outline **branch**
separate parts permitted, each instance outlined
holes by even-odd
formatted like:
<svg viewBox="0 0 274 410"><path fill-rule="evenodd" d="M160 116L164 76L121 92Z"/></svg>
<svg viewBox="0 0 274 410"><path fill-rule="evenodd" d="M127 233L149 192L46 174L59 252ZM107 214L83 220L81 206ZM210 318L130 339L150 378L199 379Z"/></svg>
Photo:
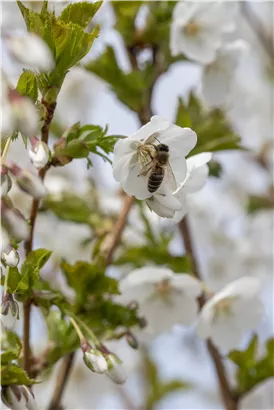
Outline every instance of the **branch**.
<svg viewBox="0 0 274 410"><path fill-rule="evenodd" d="M31 304L32 304L31 300L26 300L23 305L24 328L23 339L23 353L24 370L29 373L30 371L31 360L30 339L30 324ZM39 200L33 198L30 217L30 230L28 239L25 242L25 248L26 256L32 251L33 247L33 240L35 223L37 215L39 204ZM46 108L46 114L45 118L44 123L41 130L41 140L47 144L49 136L49 129L53 116L56 105L56 102L49 104L48 105L43 99L42 102ZM46 165L43 169L39 170L38 174L43 181L45 176L45 175L50 165Z"/></svg>
<svg viewBox="0 0 274 410"><path fill-rule="evenodd" d="M209 339L207 342L207 348L214 365L217 376L218 377L219 387L224 405L227 410L237 410L238 398L234 394L229 384L228 378L226 372L221 356L218 350L212 342ZM185 216L179 224L179 228L184 241L185 249L186 253L190 260L191 265L193 274L201 281L201 276L199 271L197 259L192 241L190 230L188 224L187 218ZM199 304L201 310L206 302L206 298L204 294L199 298Z"/></svg>
<svg viewBox="0 0 274 410"><path fill-rule="evenodd" d="M57 381L50 404L48 410L61 410L62 408L60 404L61 398L64 390L68 381L70 372L72 368L74 357L74 353L75 352L71 353L63 359L60 369L58 374Z"/></svg>
<svg viewBox="0 0 274 410"><path fill-rule="evenodd" d="M109 247L107 252L106 261L106 266L110 265L112 260L113 254L118 245L119 245L123 230L126 224L127 217L134 202L134 198L132 197L126 196L124 206L116 223L113 229L113 233L111 238ZM57 410L61 409L60 403L62 398L63 393L65 388L72 368L71 363L73 359L75 352L72 352L70 356L63 359L62 366L57 376L58 383L56 385L51 402L47 410Z"/></svg>

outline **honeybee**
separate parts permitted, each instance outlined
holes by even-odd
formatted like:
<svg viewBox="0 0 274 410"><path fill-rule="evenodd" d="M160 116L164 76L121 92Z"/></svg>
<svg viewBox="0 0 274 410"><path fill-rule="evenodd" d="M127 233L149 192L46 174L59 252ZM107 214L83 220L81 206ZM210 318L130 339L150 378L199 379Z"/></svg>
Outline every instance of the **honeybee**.
<svg viewBox="0 0 274 410"><path fill-rule="evenodd" d="M155 145L151 143L147 152L151 160L142 168L140 174L137 176L146 176L150 172L148 180L148 192L152 193L156 192L160 187L164 179L165 175L167 175L171 186L173 190L176 190L176 181L169 162L169 149L168 145L161 143Z"/></svg>

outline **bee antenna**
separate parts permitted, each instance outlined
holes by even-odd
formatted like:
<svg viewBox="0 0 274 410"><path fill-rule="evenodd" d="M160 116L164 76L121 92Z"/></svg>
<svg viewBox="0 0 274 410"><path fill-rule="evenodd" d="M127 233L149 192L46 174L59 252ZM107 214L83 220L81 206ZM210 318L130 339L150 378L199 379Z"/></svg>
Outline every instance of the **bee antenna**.
<svg viewBox="0 0 274 410"><path fill-rule="evenodd" d="M154 139L158 141L160 144L160 142L155 136Z"/></svg>

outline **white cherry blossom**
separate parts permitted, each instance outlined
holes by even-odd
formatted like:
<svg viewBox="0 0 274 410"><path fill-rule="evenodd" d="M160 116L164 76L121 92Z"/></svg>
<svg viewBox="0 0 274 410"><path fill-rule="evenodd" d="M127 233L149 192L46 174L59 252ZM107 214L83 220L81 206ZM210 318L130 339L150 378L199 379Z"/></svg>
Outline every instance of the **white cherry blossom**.
<svg viewBox="0 0 274 410"><path fill-rule="evenodd" d="M28 34L17 36L6 36L6 42L8 49L13 57L19 62L25 65L25 64L39 70L43 72L51 71L55 65L54 59L52 53L47 45L40 37L33 33L26 33Z"/></svg>
<svg viewBox="0 0 274 410"><path fill-rule="evenodd" d="M242 40L237 40L235 41L224 45L218 49L215 60L211 63L205 66L204 69L202 79L202 92L208 104L212 107L216 107L227 102L232 91L232 85L235 78L235 73L245 53L248 49L248 43Z"/></svg>
<svg viewBox="0 0 274 410"><path fill-rule="evenodd" d="M196 299L201 294L201 289L199 281L187 274L175 274L169 268L152 266L134 270L125 278L120 281L120 288L123 301L129 302L133 300L137 301L140 306L140 312L146 319L148 323L147 331L155 334L159 334L165 331L169 331L174 324L178 323L186 325L191 325L195 321L198 310L198 305Z"/></svg>
<svg viewBox="0 0 274 410"><path fill-rule="evenodd" d="M149 151L149 144L155 144L162 143L168 145L169 149L169 161L176 180L177 187L186 177L187 169L185 157L196 144L197 140L197 136L195 132L189 128L182 128L157 115L152 117L149 123L143 126L134 134L127 138L119 140L116 144L114 149L113 170L113 174L116 181L120 182L125 192L129 195L135 196L138 199L145 199L153 196L148 190L148 183L149 173L146 175L139 175L145 163L150 160ZM160 187L168 184L167 173Z"/></svg>
<svg viewBox="0 0 274 410"><path fill-rule="evenodd" d="M165 186L160 188L152 197L146 200L149 207L160 216L168 218L173 218L174 221L179 222L188 211L187 200L187 196L200 190L205 185L208 174L208 168L207 163L212 159L212 153L207 152L195 155L187 159L187 174L184 181L180 185L175 192L173 192Z"/></svg>
<svg viewBox="0 0 274 410"><path fill-rule="evenodd" d="M174 9L173 16L173 21L171 27L170 46L172 55L185 54L187 57L203 64L211 63L215 58L217 50L222 43L224 34L233 31L236 25L235 16L237 9L237 2L222 2L178 2Z"/></svg>
<svg viewBox="0 0 274 410"><path fill-rule="evenodd" d="M260 289L261 282L257 279L252 277L242 277L227 285L219 292L214 295L203 307L200 315L197 327L197 335L203 339L210 338L219 348L229 350L237 347L246 331L254 329L261 321L263 313L263 306L258 294Z"/></svg>

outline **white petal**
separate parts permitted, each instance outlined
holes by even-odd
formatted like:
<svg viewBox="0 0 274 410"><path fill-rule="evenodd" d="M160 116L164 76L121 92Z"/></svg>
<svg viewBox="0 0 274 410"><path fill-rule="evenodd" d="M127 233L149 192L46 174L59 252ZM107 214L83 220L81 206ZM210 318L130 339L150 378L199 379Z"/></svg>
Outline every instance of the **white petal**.
<svg viewBox="0 0 274 410"><path fill-rule="evenodd" d="M166 218L173 218L175 211L171 208L169 208L163 205L158 201L156 196L153 196L153 197L146 200L146 202L150 209L155 212L155 213L161 217Z"/></svg>
<svg viewBox="0 0 274 410"><path fill-rule="evenodd" d="M53 69L55 64L52 54L46 43L38 36L32 33L29 33L24 36L16 37L17 36L7 37L7 44L11 53L20 63L25 64L37 68L41 71L49 71Z"/></svg>
<svg viewBox="0 0 274 410"><path fill-rule="evenodd" d="M135 196L137 199L142 200L150 197L153 195L148 190L148 185L149 173L145 176L140 174L142 167L133 157L129 164L130 166L130 170L128 174L122 182L122 186L125 192L129 195ZM131 164L135 164L132 167Z"/></svg>
<svg viewBox="0 0 274 410"><path fill-rule="evenodd" d="M183 290L184 290L184 294L186 294L194 298L198 297L201 293L202 291L200 282L195 278L191 276L188 274L175 274L172 279L172 285L176 288Z"/></svg>
<svg viewBox="0 0 274 410"><path fill-rule="evenodd" d="M250 300L246 301L238 300L235 301L232 308L235 316L235 320L238 326L245 330L251 330L257 327L261 321L263 317L264 313L263 305L260 299L255 297Z"/></svg>
<svg viewBox="0 0 274 410"><path fill-rule="evenodd" d="M184 195L184 191L182 189L182 191L180 194L180 195L175 194L176 198L180 201L182 207L180 211L176 211L174 215L173 220L174 222L179 223L188 212L189 209L188 208L186 195Z"/></svg>
<svg viewBox="0 0 274 410"><path fill-rule="evenodd" d="M241 341L244 332L235 322L235 316L229 316L222 318L217 318L216 321L212 327L212 331L210 337L214 344L221 349L230 350L238 347L238 346Z"/></svg>
<svg viewBox="0 0 274 410"><path fill-rule="evenodd" d="M156 267L152 266L150 267L146 267L134 270L124 279L120 282L121 286L125 284L130 284L130 286L146 283L156 283L162 281L163 279L167 279L172 277L173 276L173 272L169 269L160 267Z"/></svg>
<svg viewBox="0 0 274 410"><path fill-rule="evenodd" d="M186 161L184 157L194 148L197 142L197 136L195 132L189 128L183 128L173 125L163 133L159 136L160 142L165 144L169 146L169 159L170 165L174 174L178 186L185 178L187 173L187 168Z"/></svg>
<svg viewBox="0 0 274 410"><path fill-rule="evenodd" d="M244 299L251 299L258 294L259 291L261 287L261 283L259 279L252 277L247 277L247 276L236 280L226 286L223 290L219 292L219 296L225 297L230 296L239 296ZM213 297L216 298L216 295Z"/></svg>
<svg viewBox="0 0 274 410"><path fill-rule="evenodd" d="M158 115L151 117L151 121L141 127L138 131L131 136L130 139L135 140L136 140L143 143L146 142L149 137L154 134L162 132L170 126L170 123L164 118Z"/></svg>
<svg viewBox="0 0 274 410"><path fill-rule="evenodd" d="M203 339L205 339L209 338L212 332L213 321L214 315L214 308L213 310L212 305L209 300L203 307L201 311L199 316L199 320L196 328L196 332L199 337Z"/></svg>

